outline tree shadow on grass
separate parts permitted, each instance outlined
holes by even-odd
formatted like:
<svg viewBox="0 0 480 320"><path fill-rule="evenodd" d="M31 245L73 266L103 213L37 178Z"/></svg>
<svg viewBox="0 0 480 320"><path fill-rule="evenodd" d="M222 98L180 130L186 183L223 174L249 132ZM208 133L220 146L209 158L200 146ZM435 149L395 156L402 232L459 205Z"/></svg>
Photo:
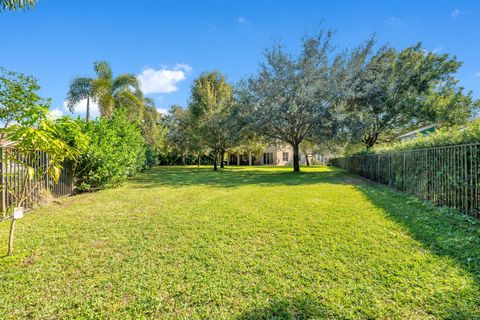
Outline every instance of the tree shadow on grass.
<svg viewBox="0 0 480 320"><path fill-rule="evenodd" d="M426 249L439 256L445 256L453 259L459 267L468 272L474 279L476 286L480 288L480 221L474 218L458 212L452 209L437 207L413 196L390 189L385 186L373 184L364 184L356 187L376 206L383 209L389 217L406 228L413 238L420 242Z"/></svg>
<svg viewBox="0 0 480 320"><path fill-rule="evenodd" d="M334 168L322 168L308 169L309 171L294 172L285 168L274 170L267 170L257 167L241 168L243 167L235 168L229 167L228 169L215 172L210 168L180 167L157 167L146 171L142 174L135 177L130 180L133 188L153 188L161 186L175 187L196 186L205 186L233 188L248 185L260 185L264 186L273 185L283 185L287 186L304 185L322 183L333 183L350 184L342 180L346 175Z"/></svg>
<svg viewBox="0 0 480 320"><path fill-rule="evenodd" d="M340 315L336 314L323 303L320 301L309 296L302 296L291 299L285 299L275 300L269 304L269 305L251 309L244 312L235 319L239 320L273 319L342 319Z"/></svg>

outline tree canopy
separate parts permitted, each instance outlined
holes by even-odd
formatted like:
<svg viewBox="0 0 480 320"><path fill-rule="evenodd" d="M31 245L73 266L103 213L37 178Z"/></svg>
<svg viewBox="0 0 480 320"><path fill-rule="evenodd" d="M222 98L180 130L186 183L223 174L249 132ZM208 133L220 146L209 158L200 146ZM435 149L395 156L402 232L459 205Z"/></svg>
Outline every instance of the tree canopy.
<svg viewBox="0 0 480 320"><path fill-rule="evenodd" d="M234 136L233 131L233 119L231 115L233 103L233 90L231 85L227 83L225 77L217 71L204 73L194 81L192 88L191 99L188 109L189 108L194 126L203 142L213 153L213 158L214 170L217 170L217 163L220 157L221 165L223 168L223 157L226 150L235 143L231 140Z"/></svg>
<svg viewBox="0 0 480 320"><path fill-rule="evenodd" d="M339 63L340 57L331 58L333 50L332 32L328 31L309 37L305 37L302 41L302 49L298 56L293 56L285 51L284 47L278 45L266 50L265 55L266 62L260 65L259 74L250 78L241 84L238 94L238 98L247 109L248 121L256 131L274 140L286 142L293 147L294 171L299 171L299 145L306 139L311 138L326 139L334 133L336 124L335 116L337 88L334 75L338 73L343 66Z"/></svg>
<svg viewBox="0 0 480 320"><path fill-rule="evenodd" d="M348 84L347 105L348 115L351 121L349 127L355 138L361 140L367 148L372 147L379 139L390 140L401 133L422 125L437 122L447 124L452 124L467 121L477 107L470 94L464 95L461 88L457 87L458 81L452 76L462 64L455 57L451 57L447 54L437 54L425 51L421 44L417 44L400 51L390 47L384 46L374 53L365 56L362 64L354 71L355 75Z"/></svg>

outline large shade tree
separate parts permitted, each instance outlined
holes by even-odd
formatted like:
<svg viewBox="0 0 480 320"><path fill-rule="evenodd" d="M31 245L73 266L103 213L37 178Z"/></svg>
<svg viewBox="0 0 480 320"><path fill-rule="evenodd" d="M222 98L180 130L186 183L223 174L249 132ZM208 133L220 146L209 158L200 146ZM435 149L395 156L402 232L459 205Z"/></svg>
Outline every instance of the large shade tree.
<svg viewBox="0 0 480 320"><path fill-rule="evenodd" d="M189 109L197 131L205 145L212 151L213 155L214 170L217 170L217 165L219 158L223 168L223 158L226 151L232 144L234 130L232 113L233 99L233 91L232 87L221 73L214 71L215 72L204 73L197 79L196 79L192 88L191 99Z"/></svg>
<svg viewBox="0 0 480 320"><path fill-rule="evenodd" d="M162 120L164 116L158 112L155 106L154 101L150 98L145 98L144 103L143 117L141 121L142 134L146 143L154 149L154 151L158 153L164 146L165 142L165 138L167 133L167 128L163 125Z"/></svg>
<svg viewBox="0 0 480 320"><path fill-rule="evenodd" d="M257 132L273 140L286 142L292 146L294 171L300 171L299 161L300 157L299 145L306 139L325 139L332 135L335 130L336 122L334 114L338 92L341 88L336 86L337 76L344 67L344 56L333 57L332 32L326 31L313 36L302 38L302 50L298 56L291 55L280 45L266 50L265 54L266 62L261 64L259 74L242 83L237 96L239 102L244 105L246 109L245 113L249 118L249 122Z"/></svg>
<svg viewBox="0 0 480 320"><path fill-rule="evenodd" d="M168 115L165 117L164 122L168 130L166 137L170 152L174 157L174 162L179 158L182 165L184 166L187 155L196 154L196 151L201 148L199 144L200 142L196 131L193 125L191 116L189 109L185 109L178 105L172 105L169 110Z"/></svg>
<svg viewBox="0 0 480 320"><path fill-rule="evenodd" d="M379 140L388 141L402 133L416 127L434 122L448 124L466 122L477 107L477 103L473 100L470 93L464 95L461 88L457 86L458 81L454 79L453 75L462 64L446 54L437 54L425 51L419 43L401 51L385 46L376 52L363 57L363 63L357 64L356 69L351 72L356 75L351 78L347 86L346 101L350 132L355 139L362 141L367 148L374 146Z"/></svg>

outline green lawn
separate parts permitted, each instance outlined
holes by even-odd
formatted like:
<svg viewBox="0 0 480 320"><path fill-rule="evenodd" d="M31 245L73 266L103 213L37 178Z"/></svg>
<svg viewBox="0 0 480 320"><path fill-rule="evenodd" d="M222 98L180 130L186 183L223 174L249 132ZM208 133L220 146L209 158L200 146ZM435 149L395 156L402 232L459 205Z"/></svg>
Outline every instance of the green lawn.
<svg viewBox="0 0 480 320"><path fill-rule="evenodd" d="M255 167L228 168L215 173L209 168L154 168L137 176L121 187L67 198L38 210L18 221L14 257L5 257L9 222L0 222L0 319L36 318L41 319L76 318L126 319L159 318L309 319L313 318L326 319L480 319L480 223L466 217L432 207L411 197L351 177L338 170L324 167L302 168L304 172L295 175L290 168Z"/></svg>

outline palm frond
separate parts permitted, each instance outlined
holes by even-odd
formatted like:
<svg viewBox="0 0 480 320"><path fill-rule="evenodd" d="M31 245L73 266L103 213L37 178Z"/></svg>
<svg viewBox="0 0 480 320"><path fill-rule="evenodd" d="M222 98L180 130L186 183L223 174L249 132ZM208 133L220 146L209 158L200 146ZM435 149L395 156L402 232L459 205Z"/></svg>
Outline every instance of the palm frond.
<svg viewBox="0 0 480 320"><path fill-rule="evenodd" d="M131 120L139 120L143 117L144 105L144 101L132 92L128 90L124 90L115 95L116 108L123 109L127 111Z"/></svg>
<svg viewBox="0 0 480 320"><path fill-rule="evenodd" d="M73 112L76 104L80 102L80 101L89 97L93 98L92 79L87 77L77 77L72 80L69 87L69 91L67 93L67 97L66 99L67 103L67 107L70 112Z"/></svg>
<svg viewBox="0 0 480 320"><path fill-rule="evenodd" d="M37 2L37 0L0 0L0 11L5 12L9 10L13 11L30 9L31 8L35 6Z"/></svg>
<svg viewBox="0 0 480 320"><path fill-rule="evenodd" d="M139 82L135 75L127 73L119 75L113 81L112 88L113 86L113 91L119 91L133 88L134 91L139 91L140 87Z"/></svg>
<svg viewBox="0 0 480 320"><path fill-rule="evenodd" d="M94 69L98 77L98 78L109 79L111 82L112 76L112 71L111 67L109 63L105 61L96 61L94 64Z"/></svg>

